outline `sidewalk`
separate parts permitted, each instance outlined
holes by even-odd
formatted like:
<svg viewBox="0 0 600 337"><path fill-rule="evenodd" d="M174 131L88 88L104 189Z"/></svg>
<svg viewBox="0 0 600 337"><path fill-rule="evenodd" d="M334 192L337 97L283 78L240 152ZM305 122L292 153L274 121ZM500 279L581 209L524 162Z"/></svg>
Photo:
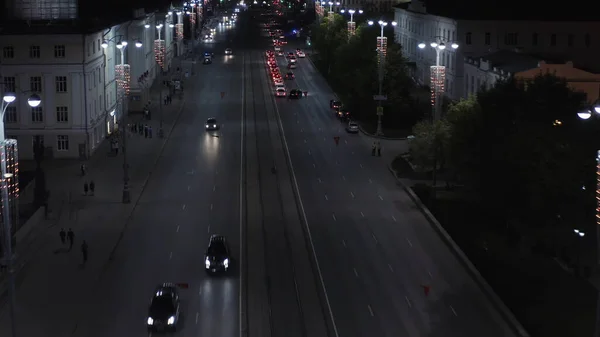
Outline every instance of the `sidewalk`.
<svg viewBox="0 0 600 337"><path fill-rule="evenodd" d="M158 83L152 87L152 120L143 123L153 128L153 138L147 138L139 134L127 133L127 155L129 167L131 204L122 204L123 176L123 154L120 149L118 155L110 154L110 141L105 140L87 162L88 172L83 178L80 173L80 161L45 162L48 185L50 193L49 208L51 212L49 219L37 226L23 243L19 243L16 265L17 311L17 324L19 335L31 337L66 336L71 334L81 309L86 307L86 302L119 240L159 157L182 110L184 102L174 95L172 103L162 107L165 135L164 139L159 138L158 92L164 87ZM8 312L5 275L0 275L0 336L10 336L11 323ZM58 235L60 228L72 228L75 234L75 244L70 252L68 245L62 246ZM89 247L89 260L86 266L82 266L81 241L85 239ZM92 180L96 183L95 196L86 196L83 192L83 184ZM143 116L128 116L127 123L139 122ZM180 66L179 59L174 59L172 70Z"/></svg>

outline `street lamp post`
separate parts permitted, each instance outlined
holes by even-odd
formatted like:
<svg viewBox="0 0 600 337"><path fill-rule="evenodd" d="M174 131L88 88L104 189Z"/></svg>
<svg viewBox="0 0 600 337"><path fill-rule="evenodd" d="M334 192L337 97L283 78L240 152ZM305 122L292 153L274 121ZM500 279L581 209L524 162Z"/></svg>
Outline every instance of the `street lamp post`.
<svg viewBox="0 0 600 337"><path fill-rule="evenodd" d="M159 138L164 138L163 119L163 111L162 104L163 106L162 85L163 73L166 61L166 52L163 52L160 56L162 59L160 63L158 59L156 59L156 71L158 83L160 88L159 93L159 100L158 104L159 108L159 133L158 131ZM156 27L158 34L158 39L161 40L162 28L166 26L160 22ZM173 28L174 26L171 22L168 27ZM172 15L172 12L169 12L168 16Z"/></svg>
<svg viewBox="0 0 600 337"><path fill-rule="evenodd" d="M384 28L390 24L395 27L398 23L394 21L390 22L380 20L376 23L378 23L380 27L380 35L377 39L378 45L377 49L379 58L378 67L378 79L379 87L378 94L375 98L378 102L377 116L378 118L377 123L376 136L383 136L382 123L383 110L382 103L386 98L383 94L383 89L384 67L385 57L387 45L387 39L384 35ZM371 20L367 22L370 26L374 26L375 22Z"/></svg>
<svg viewBox="0 0 600 337"><path fill-rule="evenodd" d="M600 151L596 151L595 158L597 164L596 169L596 188L595 192L596 204L596 224L595 228L596 236L596 259L597 268L600 267ZM578 117L583 120L587 120L591 118L594 111L598 116L600 113L600 106L597 101L594 106L578 113ZM596 319L595 320L595 332L594 336L600 336L600 290L597 294Z"/></svg>
<svg viewBox="0 0 600 337"><path fill-rule="evenodd" d="M14 178L14 172L9 172L7 165L8 155L6 150L7 146L6 142L4 124L4 116L9 105L17 100L17 95L13 92L14 88L9 88L12 92L5 92L0 106L0 141L1 171L2 205L3 224L4 240L4 262L7 267L8 277L9 307L12 332L12 337L17 337L16 314L16 299L14 261L12 242L12 228L10 211L9 190L9 180ZM36 94L32 94L28 99L28 105L33 108L37 107L41 104L41 100L40 96Z"/></svg>
<svg viewBox="0 0 600 337"><path fill-rule="evenodd" d="M333 9L334 4L335 6L339 6L340 4L340 2L336 2L330 1L328 2L329 8L328 16L332 13Z"/></svg>
<svg viewBox="0 0 600 337"><path fill-rule="evenodd" d="M430 67L431 84L433 112L432 115L432 120L436 120L442 117L441 108L441 99L445 89L445 66L440 66L440 55L442 51L446 50L446 43L434 41L428 45L436 51L436 61L435 66ZM460 46L456 43L453 42L449 44L454 51ZM424 49L428 46L424 43L419 43L418 46L420 49Z"/></svg>
<svg viewBox="0 0 600 337"><path fill-rule="evenodd" d="M348 10L343 9L339 11L342 13L346 13L347 11L350 15L350 20L348 23L348 38L350 38L355 35L355 30L356 24L353 20L353 15L358 12L358 14L362 14L363 12L363 10L348 9Z"/></svg>
<svg viewBox="0 0 600 337"><path fill-rule="evenodd" d="M131 200L129 182L129 167L127 157L127 131L125 105L125 99L128 93L129 70L128 67L130 65L125 64L125 50L128 45L127 40L122 40L116 43L116 47L120 52L121 60L120 58L118 86L117 85L118 104L121 115L120 122L123 153L123 180L122 203L129 204ZM110 40L104 40L101 45L105 50L108 46L109 42L115 42ZM143 44L140 40L136 40L135 43L136 48L141 48ZM115 38L123 38L118 36Z"/></svg>

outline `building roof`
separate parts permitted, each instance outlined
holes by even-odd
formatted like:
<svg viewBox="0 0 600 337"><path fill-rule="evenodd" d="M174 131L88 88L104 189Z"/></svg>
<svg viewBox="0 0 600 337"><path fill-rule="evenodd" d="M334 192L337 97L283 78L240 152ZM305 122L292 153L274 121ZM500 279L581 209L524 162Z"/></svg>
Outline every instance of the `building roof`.
<svg viewBox="0 0 600 337"><path fill-rule="evenodd" d="M600 21L596 9L592 3L584 0L572 0L567 3L562 4L560 3L552 4L542 0L530 0L520 1L518 4L508 3L504 0L459 0L455 1L439 0L423 0L427 9L427 13L457 20L473 20L542 21ZM396 8L406 8L405 4L399 4Z"/></svg>
<svg viewBox="0 0 600 337"><path fill-rule="evenodd" d="M20 19L13 19L5 17L0 24L0 34L7 35L30 35L53 34L86 34L98 31L135 18L133 14L135 8L140 8L135 4L142 3L142 0L129 0L126 5L121 4L117 4L117 0L89 1L79 0L78 11L78 18L67 20L50 20L28 21ZM169 3L165 0L148 1L142 6L148 13L160 9L166 9ZM9 0L4 0L6 5Z"/></svg>
<svg viewBox="0 0 600 337"><path fill-rule="evenodd" d="M499 50L499 51L477 57L469 57L468 59L478 62L481 60L486 61L490 63L490 72L495 68L501 69L506 72L513 73L519 72L535 68L537 68L539 63L543 61L542 58L535 56L507 50Z"/></svg>

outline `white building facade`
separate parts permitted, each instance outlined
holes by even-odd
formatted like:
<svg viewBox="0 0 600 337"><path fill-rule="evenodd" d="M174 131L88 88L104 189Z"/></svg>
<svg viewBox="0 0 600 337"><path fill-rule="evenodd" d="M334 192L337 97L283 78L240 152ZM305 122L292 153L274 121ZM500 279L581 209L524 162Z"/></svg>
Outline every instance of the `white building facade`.
<svg viewBox="0 0 600 337"><path fill-rule="evenodd" d="M597 56L600 51L600 22L526 21L496 20L477 20L455 19L429 14L421 1L414 1L409 4L407 9L395 8L395 21L399 22L395 30L396 42L403 44L405 56L416 65L415 79L429 86L429 66L435 65L435 51L428 47L424 50L418 48L418 43L440 42L456 42L460 46L455 52L449 48L441 52L440 65L446 66L446 95L454 100L466 96L468 83L464 80L464 57L478 57L500 50L513 50L542 57L570 60L580 67L589 68L599 68L600 64L597 60Z"/></svg>
<svg viewBox="0 0 600 337"><path fill-rule="evenodd" d="M33 159L33 143L41 140L46 148L46 155L57 158L87 158L94 152L105 137L117 129L124 111L134 110L141 111L141 102L148 99L149 88L156 74L156 60L154 54L154 41L157 37L157 22L155 14L146 15L138 12L138 17L134 20L93 32L74 31L67 33L51 33L52 29L38 35L10 34L0 34L0 82L5 84L5 91L17 92L17 100L8 107L5 116L6 137L18 139L20 159ZM121 50L117 48L117 44L127 40L127 46L123 51L123 63L130 65L129 93L120 103L115 66L121 65ZM164 27L162 38L166 40L165 64L171 65L173 38L172 28L167 25L166 32ZM31 93L38 93L43 100L38 108L29 107L26 100ZM142 46L138 49L135 42L141 42ZM137 80L148 74L144 81Z"/></svg>

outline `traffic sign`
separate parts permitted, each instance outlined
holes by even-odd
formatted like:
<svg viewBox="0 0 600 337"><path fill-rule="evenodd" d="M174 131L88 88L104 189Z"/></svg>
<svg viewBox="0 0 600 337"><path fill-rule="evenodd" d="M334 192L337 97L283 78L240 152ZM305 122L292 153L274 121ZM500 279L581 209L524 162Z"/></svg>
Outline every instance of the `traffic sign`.
<svg viewBox="0 0 600 337"><path fill-rule="evenodd" d="M377 116L383 116L383 107L377 107Z"/></svg>
<svg viewBox="0 0 600 337"><path fill-rule="evenodd" d="M375 101L385 101L387 100L387 96L383 95L374 95L373 98Z"/></svg>

